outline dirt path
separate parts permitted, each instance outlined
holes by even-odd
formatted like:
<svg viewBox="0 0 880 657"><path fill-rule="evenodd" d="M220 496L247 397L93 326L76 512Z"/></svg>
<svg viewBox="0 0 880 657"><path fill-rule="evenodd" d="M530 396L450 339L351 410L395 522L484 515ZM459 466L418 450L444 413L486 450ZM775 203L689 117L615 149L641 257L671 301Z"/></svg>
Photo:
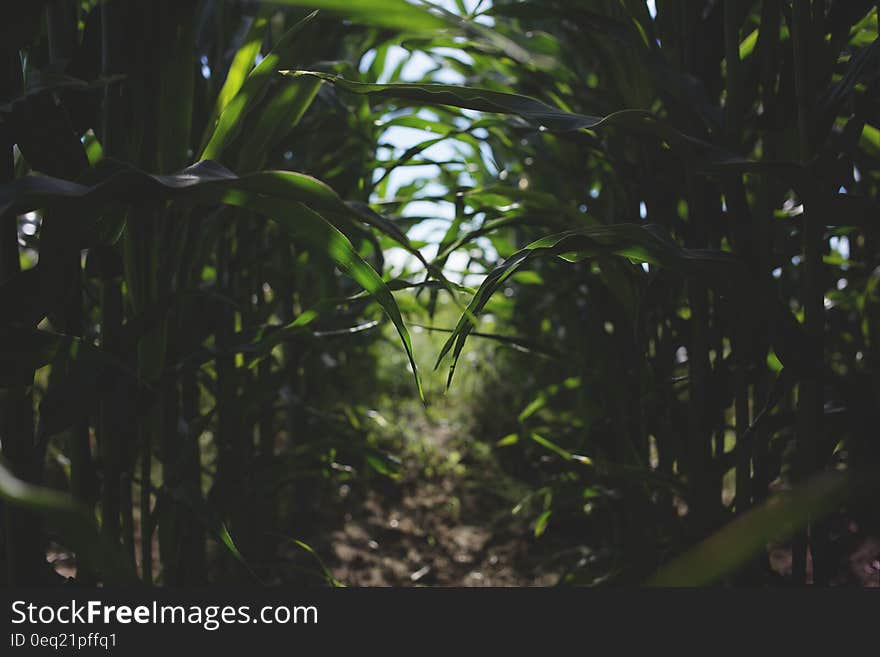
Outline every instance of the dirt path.
<svg viewBox="0 0 880 657"><path fill-rule="evenodd" d="M501 500L488 500L489 492L463 474L446 474L429 478L412 463L403 481L367 491L364 497L349 492L341 527L331 533L329 546L333 556L330 568L337 579L349 586L547 586L556 583L559 574L545 571L529 554L530 538L527 528L518 526L508 514L498 510L511 508Z"/></svg>
<svg viewBox="0 0 880 657"><path fill-rule="evenodd" d="M336 579L348 586L546 586L556 584L560 574L542 566L530 527L510 511L524 492L502 471L488 446L477 442L443 412L431 419L421 410L409 412L395 409L406 417L394 421L402 430L388 438L390 450L403 458L398 480L376 475L340 487L335 522L322 533L320 554Z"/></svg>

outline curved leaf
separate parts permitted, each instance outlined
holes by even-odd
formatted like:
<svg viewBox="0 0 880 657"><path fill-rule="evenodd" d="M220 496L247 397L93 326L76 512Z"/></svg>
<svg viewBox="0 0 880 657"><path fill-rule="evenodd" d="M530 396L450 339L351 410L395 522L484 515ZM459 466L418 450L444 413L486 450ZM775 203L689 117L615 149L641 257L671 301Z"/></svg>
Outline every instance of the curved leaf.
<svg viewBox="0 0 880 657"><path fill-rule="evenodd" d="M637 134L647 134L678 148L681 155L687 158L696 171L703 173L748 172L769 173L787 182L804 195L813 195L816 189L815 178L807 168L796 162L752 160L713 144L683 133L645 110L625 109L600 117L569 112L528 96L456 85L403 83L389 84L364 83L348 80L337 75L322 72L281 70L287 76L317 78L349 92L410 102L415 104L446 105L471 110L519 116L536 128L556 132L591 130L614 126Z"/></svg>
<svg viewBox="0 0 880 657"><path fill-rule="evenodd" d="M845 473L829 472L817 476L792 490L780 493L734 520L701 543L661 568L648 581L649 586L672 587L709 585L732 573L755 555L766 549L769 541L785 539L797 530L806 526L811 518L816 519L830 511L845 497L851 483Z"/></svg>
<svg viewBox="0 0 880 657"><path fill-rule="evenodd" d="M274 4L279 5L323 9L342 14L360 23L395 29L407 32L431 32L448 27L445 21L425 8L416 6L404 0L270 0Z"/></svg>
<svg viewBox="0 0 880 657"><path fill-rule="evenodd" d="M281 38L270 53L250 72L238 91L223 108L203 151L200 159L205 160L218 158L243 128L243 120L245 116L265 94L277 68L287 56L289 51L295 43L295 36L316 17L317 12L313 12L288 30Z"/></svg>
<svg viewBox="0 0 880 657"><path fill-rule="evenodd" d="M423 388L414 357L411 340L396 302L389 288L375 270L358 255L348 238L320 215L301 203L253 196L232 191L222 197L224 203L241 206L271 218L294 239L298 239L326 255L343 271L363 287L381 306L394 325L405 348L421 400L425 400Z"/></svg>
<svg viewBox="0 0 880 657"><path fill-rule="evenodd" d="M277 222L291 237L302 240L318 252L323 253L374 297L395 325L410 361L420 397L425 398L413 354L410 338L393 295L378 273L361 258L345 235L325 217L306 206L306 202L318 208L354 213L327 185L309 176L289 171L267 171L240 177L215 162L204 161L173 175L151 175L130 167L107 164L101 169L112 171L103 180L91 186L49 177L26 177L0 187L0 214L10 211L18 214L61 203L85 216L85 211L111 203L137 204L142 201L172 200L233 205L262 214ZM20 278L15 278L0 286L0 300L17 321L36 322L45 314L45 307L34 306L31 296L23 293ZM52 286L45 276L37 276L38 288L44 290ZM44 272L46 264L42 261L31 272ZM32 287L31 276L24 281Z"/></svg>
<svg viewBox="0 0 880 657"><path fill-rule="evenodd" d="M374 84L351 81L332 74L306 71L281 71L291 77L311 77L323 80L350 92L430 104L447 105L479 111L517 115L538 126L557 131L569 131L595 128L610 118L569 113L531 97L453 85L435 84ZM648 114L637 110L637 114Z"/></svg>
<svg viewBox="0 0 880 657"><path fill-rule="evenodd" d="M649 225L619 224L608 226L600 226L568 231L540 239L514 254L489 273L458 322L453 333L442 348L437 360L436 369L451 349L453 353L447 384L450 385L457 362L468 336L472 332L476 317L483 309L496 290L522 266L532 258L544 256L558 256L570 260L590 258L602 255L616 255L680 271L686 274L706 276L726 286L746 279L747 271L744 264L729 253L716 251L685 249L664 237L657 227ZM737 293L744 292L733 287Z"/></svg>

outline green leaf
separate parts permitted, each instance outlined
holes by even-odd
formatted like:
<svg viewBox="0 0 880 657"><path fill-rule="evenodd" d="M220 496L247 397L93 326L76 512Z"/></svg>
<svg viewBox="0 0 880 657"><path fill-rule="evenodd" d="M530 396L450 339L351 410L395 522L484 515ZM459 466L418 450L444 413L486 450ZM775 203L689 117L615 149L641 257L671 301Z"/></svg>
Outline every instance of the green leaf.
<svg viewBox="0 0 880 657"><path fill-rule="evenodd" d="M78 561L88 570L100 574L107 585L130 585L138 582L133 566L118 547L106 539L101 533L91 512L69 495L47 488L27 483L18 478L0 460L0 497L5 503L29 510L41 516L52 528L58 532L67 545L76 553Z"/></svg>
<svg viewBox="0 0 880 657"><path fill-rule="evenodd" d="M164 495L185 507L194 520L201 524L254 578L255 580L260 581L257 576L239 550L226 525L213 508L202 497L199 491L187 486L179 486L172 488L163 488L158 492Z"/></svg>
<svg viewBox="0 0 880 657"><path fill-rule="evenodd" d="M447 27L447 23L442 19L425 8L419 7L403 0L271 0L272 4L290 6L323 9L341 14L363 24L379 26L409 32L431 32Z"/></svg>
<svg viewBox="0 0 880 657"><path fill-rule="evenodd" d="M533 441L560 456L565 460L571 460L573 455L553 442L537 433L534 432L530 433L530 437Z"/></svg>
<svg viewBox="0 0 880 657"><path fill-rule="evenodd" d="M201 160L218 159L243 129L245 117L265 94L276 71L283 61L288 57L298 35L316 16L316 11L294 25L283 35L273 49L249 74L239 90L225 106L201 155Z"/></svg>
<svg viewBox="0 0 880 657"><path fill-rule="evenodd" d="M511 433L501 438L496 441L496 446L501 447L510 446L518 443L520 437L515 433Z"/></svg>
<svg viewBox="0 0 880 657"><path fill-rule="evenodd" d="M531 97L453 85L435 84L374 84L351 81L332 74L306 71L282 71L287 75L294 77L311 77L320 79L352 93L384 97L421 103L452 106L479 111L518 115L534 124L551 130L564 131L596 128L611 117L605 118L569 113Z"/></svg>
<svg viewBox="0 0 880 657"><path fill-rule="evenodd" d="M683 133L645 110L630 109L614 112L602 117L569 112L528 96L462 86L438 84L380 84L355 82L330 73L288 70L280 72L293 77L305 76L320 79L352 93L409 102L418 105L445 105L478 111L517 115L538 129L559 132L590 130L613 126L634 134L649 135L670 145L689 161L696 171L705 174L731 172L741 173L758 172L771 174L792 185L804 195L815 196L817 185L814 177L799 163L784 161L756 161L739 155L716 145Z"/></svg>
<svg viewBox="0 0 880 657"><path fill-rule="evenodd" d="M298 124L312 103L321 85L318 81L304 79L287 83L267 104L249 132L247 140L243 143L239 157L239 171L251 171L262 167L268 154L273 146Z"/></svg>
<svg viewBox="0 0 880 657"><path fill-rule="evenodd" d="M552 511L546 510L539 515L535 522L534 531L534 536L538 538L543 535L546 530L549 520L552 514Z"/></svg>
<svg viewBox="0 0 880 657"><path fill-rule="evenodd" d="M758 41L759 31L758 29L754 29L749 33L747 37L740 42L739 47L739 56L742 61L749 57L755 48Z"/></svg>
<svg viewBox="0 0 880 657"><path fill-rule="evenodd" d="M330 258L343 272L350 276L358 283L380 304L398 332L408 357L420 398L425 401L424 393L409 334L392 293L376 271L359 256L349 240L336 228L321 216L301 203L263 197L232 191L221 197L224 203L240 206L271 218L292 237L302 241L314 249Z"/></svg>
<svg viewBox="0 0 880 657"><path fill-rule="evenodd" d="M758 507L748 511L696 546L661 568L648 581L649 586L703 586L711 584L733 572L757 554L765 550L770 541L783 540L812 520L816 520L832 510L843 498L849 487L848 477L842 472L829 472L817 476L793 489L776 495Z"/></svg>
<svg viewBox="0 0 880 657"><path fill-rule="evenodd" d="M269 9L263 9L255 18L241 46L235 55L227 73L226 79L217 97L213 111L208 125L213 126L217 119L241 89L249 74L255 65L257 56L260 52L271 13Z"/></svg>
<svg viewBox="0 0 880 657"><path fill-rule="evenodd" d="M733 282L747 280L747 270L740 260L725 252L682 248L664 236L658 227L650 225L617 224L579 229L552 235L534 242L511 256L489 273L458 322L454 331L441 350L435 369L449 352L453 352L447 384L450 385L457 362L468 336L473 330L476 318L501 285L532 258L546 256L563 257L567 260L577 260L601 256L614 255L673 269L689 275L699 275L744 295L744 288L737 289Z"/></svg>
<svg viewBox="0 0 880 657"><path fill-rule="evenodd" d="M560 359L560 353L546 347L526 338L496 334L479 332L474 331L469 334L473 337L490 340L509 347L520 352L531 354L548 359ZM412 323L412 325L431 331L446 333L455 333L454 329L429 325ZM406 287L422 286L425 284L411 284ZM465 288L463 291L473 294L473 290ZM436 288L441 284L431 281Z"/></svg>
<svg viewBox="0 0 880 657"><path fill-rule="evenodd" d="M331 571L313 548L306 543L298 539L294 539L286 537L296 545L311 555L317 562L323 573L325 580L332 586L336 588L345 587L345 585L334 577Z"/></svg>
<svg viewBox="0 0 880 657"><path fill-rule="evenodd" d="M182 66L181 62L192 57L195 48L196 28L196 16L184 2L168 8L167 20L175 26L174 30L163 31L159 45L160 85L158 92L158 126L156 148L158 166L161 172L177 170L188 162L193 111L195 70L193 66Z"/></svg>
<svg viewBox="0 0 880 657"><path fill-rule="evenodd" d="M520 423L524 423L527 419L546 406L547 401L547 396L543 394L540 394L526 406L516 420Z"/></svg>
<svg viewBox="0 0 880 657"><path fill-rule="evenodd" d="M287 171L261 172L240 177L215 162L203 161L177 174L161 176L147 174L132 167L113 165L103 167L110 172L97 184L90 186L50 177L28 177L0 187L0 215L9 210L22 213L44 206L64 203L81 211L115 202L134 204L147 201L156 202L163 199L208 203L222 203L247 209L271 218L293 238L302 240L319 253L325 255L376 299L397 329L407 354L420 397L424 402L424 391L413 354L411 340L394 297L378 273L365 262L342 232L323 216L303 204L305 200L321 208L335 208L342 212L352 212L328 186L309 176ZM15 278L0 286L0 302L9 302L4 307L17 311L20 320L39 321L46 308L36 310L29 305L31 297ZM44 279L25 280L26 285L39 290L47 287ZM42 271L42 263L28 273Z"/></svg>
<svg viewBox="0 0 880 657"><path fill-rule="evenodd" d="M378 473L393 479L398 479L401 477L400 472L396 470L390 462L380 454L378 453L368 451L365 455L365 458L369 466Z"/></svg>

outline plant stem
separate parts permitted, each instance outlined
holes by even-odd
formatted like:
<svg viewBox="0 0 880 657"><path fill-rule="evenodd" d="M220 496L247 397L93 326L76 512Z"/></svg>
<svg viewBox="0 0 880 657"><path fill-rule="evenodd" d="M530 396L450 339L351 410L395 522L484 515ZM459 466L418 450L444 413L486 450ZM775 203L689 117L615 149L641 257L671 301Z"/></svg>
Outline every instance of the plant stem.
<svg viewBox="0 0 880 657"><path fill-rule="evenodd" d="M814 471L818 465L818 444L822 434L823 415L822 372L823 362L824 297L821 281L823 228L818 218L812 211L812 204L809 198L803 198L802 228L803 264L802 299L808 351L803 356L805 373L799 386L797 416L798 431L796 476L802 480ZM796 98L798 111L798 132L799 156L802 164L806 164L812 155L810 132L809 96L811 92L809 81L809 36L811 32L810 0L795 0L792 13L792 28ZM806 557L810 542L807 530L796 535L793 548L793 578L796 584L806 583Z"/></svg>
<svg viewBox="0 0 880 657"><path fill-rule="evenodd" d="M22 384L8 388L0 400L0 436L3 457L8 461L16 475L27 481L38 483L42 477L42 450L34 448L33 377L22 377ZM39 582L46 567L42 531L39 521L34 515L23 510L0 505L3 512L3 546L0 550L0 560L5 562L0 574L8 586L33 585ZM11 213L0 214L0 284L21 272L16 214ZM0 97L11 97L20 93L22 85L21 63L18 51L1 51L0 59ZM5 125L0 123L0 184L14 180L13 135L7 134Z"/></svg>

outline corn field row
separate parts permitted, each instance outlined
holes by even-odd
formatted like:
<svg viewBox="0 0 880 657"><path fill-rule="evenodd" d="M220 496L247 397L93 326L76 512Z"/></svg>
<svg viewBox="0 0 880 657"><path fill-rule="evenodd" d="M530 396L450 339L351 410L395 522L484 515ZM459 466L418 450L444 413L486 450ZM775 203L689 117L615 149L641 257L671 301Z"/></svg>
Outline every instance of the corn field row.
<svg viewBox="0 0 880 657"><path fill-rule="evenodd" d="M77 583L194 586L210 583L291 581L278 555L288 526L316 526L340 481L381 488L393 475L396 458L368 427L377 394L436 406L446 390L506 472L527 491L515 511L530 518L532 538L563 541L563 585L833 585L857 542L880 533L876 488L880 458L880 316L877 190L880 181L880 58L877 2L857 0L456 0L452 1L32 0L8 3L0 30L0 412L3 581L9 586L52 586L63 580L46 558L61 549L75 554ZM399 356L392 385L377 376L389 340ZM413 327L444 337L440 352L424 353ZM316 553L302 562L321 581L336 583ZM772 566L769 549L782 547L788 556L784 569Z"/></svg>

